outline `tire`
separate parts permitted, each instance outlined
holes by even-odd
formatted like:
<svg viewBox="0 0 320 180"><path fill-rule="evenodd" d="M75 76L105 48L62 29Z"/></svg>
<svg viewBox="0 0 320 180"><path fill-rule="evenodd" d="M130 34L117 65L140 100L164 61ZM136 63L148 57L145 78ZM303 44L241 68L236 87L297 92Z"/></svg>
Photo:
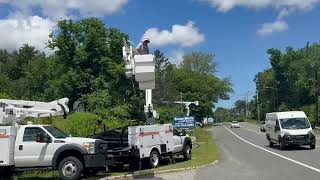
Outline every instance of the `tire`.
<svg viewBox="0 0 320 180"><path fill-rule="evenodd" d="M310 149L313 149L311 150L315 149L316 144L315 146L315 144L310 144Z"/></svg>
<svg viewBox="0 0 320 180"><path fill-rule="evenodd" d="M11 179L13 175L13 172L11 167L0 167L0 180L4 180Z"/></svg>
<svg viewBox="0 0 320 180"><path fill-rule="evenodd" d="M279 141L279 146L280 150L285 150L285 146L282 140L280 138Z"/></svg>
<svg viewBox="0 0 320 180"><path fill-rule="evenodd" d="M78 158L70 156L63 159L59 164L58 170L59 172L60 179L67 180L75 180L80 179L81 174L83 170L83 165L81 161Z"/></svg>
<svg viewBox="0 0 320 180"><path fill-rule="evenodd" d="M192 150L190 145L188 143L183 149L183 156L185 161L191 160L192 156Z"/></svg>
<svg viewBox="0 0 320 180"><path fill-rule="evenodd" d="M273 142L269 140L269 147L273 147L274 145L274 143Z"/></svg>
<svg viewBox="0 0 320 180"><path fill-rule="evenodd" d="M155 150L152 150L150 154L149 163L150 167L153 168L157 168L159 166L160 162L160 157L159 153Z"/></svg>

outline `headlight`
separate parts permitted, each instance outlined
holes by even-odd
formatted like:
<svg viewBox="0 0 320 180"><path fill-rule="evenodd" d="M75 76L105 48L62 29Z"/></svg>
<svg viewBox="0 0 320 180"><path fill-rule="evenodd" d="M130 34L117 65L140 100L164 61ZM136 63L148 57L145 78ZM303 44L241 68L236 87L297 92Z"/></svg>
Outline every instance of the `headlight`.
<svg viewBox="0 0 320 180"><path fill-rule="evenodd" d="M311 129L308 133L308 135L310 135L314 134L314 133Z"/></svg>
<svg viewBox="0 0 320 180"><path fill-rule="evenodd" d="M94 154L95 152L95 143L93 142L85 142L87 143L83 143L83 147L86 149L89 154Z"/></svg>
<svg viewBox="0 0 320 180"><path fill-rule="evenodd" d="M312 140L315 139L315 136L313 131L312 130L308 132L309 138L310 139Z"/></svg>

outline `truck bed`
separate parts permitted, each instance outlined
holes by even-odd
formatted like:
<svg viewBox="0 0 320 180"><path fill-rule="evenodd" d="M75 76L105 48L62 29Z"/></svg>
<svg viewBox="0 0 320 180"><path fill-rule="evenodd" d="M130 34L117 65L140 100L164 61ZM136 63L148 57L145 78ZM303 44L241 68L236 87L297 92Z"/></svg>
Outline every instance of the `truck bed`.
<svg viewBox="0 0 320 180"><path fill-rule="evenodd" d="M107 141L108 145L108 153L116 152L120 151L124 151L129 150L128 146L128 133L127 128L120 128L122 129L118 129L108 130L104 132L94 135L93 138L102 140Z"/></svg>

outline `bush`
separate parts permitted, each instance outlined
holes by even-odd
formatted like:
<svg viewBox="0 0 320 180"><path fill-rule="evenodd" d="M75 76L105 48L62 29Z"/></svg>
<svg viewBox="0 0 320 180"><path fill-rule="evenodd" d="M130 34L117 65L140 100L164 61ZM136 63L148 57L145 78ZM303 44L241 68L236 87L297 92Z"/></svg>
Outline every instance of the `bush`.
<svg viewBox="0 0 320 180"><path fill-rule="evenodd" d="M86 112L76 112L72 114L67 118L66 128L64 129L73 136L86 137L90 137L90 135L92 135L96 127L98 121L100 117L95 114Z"/></svg>
<svg viewBox="0 0 320 180"><path fill-rule="evenodd" d="M171 123L174 117L181 116L185 116L183 112L178 108L174 107L159 107L156 109L158 114L159 114L159 118L160 120L164 120L165 123Z"/></svg>

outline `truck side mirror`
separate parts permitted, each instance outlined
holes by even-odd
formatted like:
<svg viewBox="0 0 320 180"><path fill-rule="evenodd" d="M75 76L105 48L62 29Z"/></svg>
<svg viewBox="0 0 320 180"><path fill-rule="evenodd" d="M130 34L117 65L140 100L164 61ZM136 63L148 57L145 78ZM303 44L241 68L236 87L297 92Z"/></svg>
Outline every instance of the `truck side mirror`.
<svg viewBox="0 0 320 180"><path fill-rule="evenodd" d="M47 133L45 137L45 142L48 143L52 142L51 141L51 138Z"/></svg>
<svg viewBox="0 0 320 180"><path fill-rule="evenodd" d="M180 132L180 136L186 136L186 132L187 131L183 130Z"/></svg>

